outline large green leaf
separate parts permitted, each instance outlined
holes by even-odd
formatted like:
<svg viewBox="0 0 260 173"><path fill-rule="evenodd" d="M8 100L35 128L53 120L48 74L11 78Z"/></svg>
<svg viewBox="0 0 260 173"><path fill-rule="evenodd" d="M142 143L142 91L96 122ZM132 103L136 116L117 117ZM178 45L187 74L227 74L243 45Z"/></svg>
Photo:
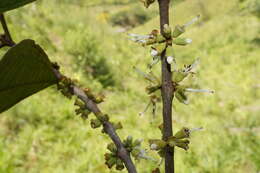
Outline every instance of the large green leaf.
<svg viewBox="0 0 260 173"><path fill-rule="evenodd" d="M35 0L0 0L0 13L4 13L3 12L18 8L34 1L37 1Z"/></svg>
<svg viewBox="0 0 260 173"><path fill-rule="evenodd" d="M9 49L0 62L0 113L8 109L20 101L29 96L57 82L57 79L52 69L52 65L47 56L40 46L36 45L33 40L23 40L13 48Z"/></svg>

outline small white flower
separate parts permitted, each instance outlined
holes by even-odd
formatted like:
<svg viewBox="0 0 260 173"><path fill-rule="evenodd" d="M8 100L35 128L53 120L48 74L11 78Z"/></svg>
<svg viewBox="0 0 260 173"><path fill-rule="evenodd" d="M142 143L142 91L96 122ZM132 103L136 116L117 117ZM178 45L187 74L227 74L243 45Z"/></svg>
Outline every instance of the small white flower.
<svg viewBox="0 0 260 173"><path fill-rule="evenodd" d="M153 57L157 56L158 55L158 51L154 49L152 49L151 52L150 52Z"/></svg>
<svg viewBox="0 0 260 173"><path fill-rule="evenodd" d="M173 56L168 56L167 59L167 63L170 64L174 63L175 61Z"/></svg>
<svg viewBox="0 0 260 173"><path fill-rule="evenodd" d="M185 41L187 41L185 42L189 44L192 43L192 39L187 38Z"/></svg>
<svg viewBox="0 0 260 173"><path fill-rule="evenodd" d="M151 144L150 148L152 149L150 150L157 150L158 146L155 144Z"/></svg>

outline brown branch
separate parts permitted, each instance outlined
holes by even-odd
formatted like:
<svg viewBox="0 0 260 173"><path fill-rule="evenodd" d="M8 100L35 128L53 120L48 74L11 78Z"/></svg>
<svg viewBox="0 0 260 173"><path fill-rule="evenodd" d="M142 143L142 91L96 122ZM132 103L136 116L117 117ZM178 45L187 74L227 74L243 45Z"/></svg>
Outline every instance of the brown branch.
<svg viewBox="0 0 260 173"><path fill-rule="evenodd" d="M113 141L117 148L117 154L124 163L129 173L137 173L137 172L129 153L124 146L120 138L116 132L113 126L109 121L105 121L103 124L103 128L105 132L112 140ZM72 94L76 96L85 103L86 108L98 116L99 115L102 113L100 109L98 107L96 103L95 103L90 99L88 97L82 89L74 85L69 87L72 89L71 90L71 94ZM58 70L54 69L53 69L55 74L60 81L63 77L63 76Z"/></svg>
<svg viewBox="0 0 260 173"><path fill-rule="evenodd" d="M165 56L165 51L164 51L161 56L161 60L162 86L161 91L162 95L163 105L163 140L166 140L173 135L172 128L172 105L173 95L174 89L172 81L172 75L171 68L170 64L167 63ZM163 31L163 27L165 24L169 24L169 6L170 0L158 0L159 5L160 17L160 25L161 33L164 34ZM174 151L170 146L166 146L165 151L165 173L174 173Z"/></svg>
<svg viewBox="0 0 260 173"><path fill-rule="evenodd" d="M7 46L11 47L15 45L15 42L13 41L8 28L5 18L3 13L0 13L0 20L2 27L4 31L4 34L1 34L0 37L0 48L5 47L3 46Z"/></svg>

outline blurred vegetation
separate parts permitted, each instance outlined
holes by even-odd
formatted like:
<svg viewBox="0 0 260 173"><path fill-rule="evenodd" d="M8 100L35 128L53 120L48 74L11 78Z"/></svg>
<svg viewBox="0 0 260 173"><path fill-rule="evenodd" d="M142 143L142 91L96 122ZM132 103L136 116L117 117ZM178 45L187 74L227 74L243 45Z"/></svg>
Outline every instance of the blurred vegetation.
<svg viewBox="0 0 260 173"><path fill-rule="evenodd" d="M130 8L130 9L120 11L116 13L111 16L110 21L113 26L120 26L126 28L132 28L145 23L152 18L152 17L154 13L149 12L148 14L147 11L139 4L138 6Z"/></svg>
<svg viewBox="0 0 260 173"><path fill-rule="evenodd" d="M181 24L202 13L203 17L200 23L188 29L185 36L193 39L193 44L185 48L175 47L176 56L179 65L192 62L192 58L200 57L201 62L193 83L196 87L213 89L217 92L213 95L190 94L191 104L187 106L174 102L173 126L175 131L183 126L192 127L204 127L204 131L195 133L191 137L191 148L187 153L176 148L176 172L181 173L255 173L260 171L260 98L260 65L259 54L260 24L258 14L260 10L248 4L259 2L255 0L233 0L225 1L203 0L183 0L173 5L171 9L171 24ZM26 38L32 38L45 49L51 60L59 63L63 72L79 81L83 85L91 88L96 92L104 92L107 97L106 101L100 107L115 120L121 121L125 128L118 132L122 138L128 135L144 139L148 148L147 139L160 137L160 131L156 128L161 122L161 106L159 106L156 118L152 120L151 111L141 118L137 113L142 111L148 102L148 98L144 91L145 82L134 73L132 66L137 66L145 71L148 64L151 60L149 49L138 46L127 39L126 33L119 32L109 22L110 17L116 14L125 16L119 11L134 11L137 5L142 5L138 1L94 0L90 1L76 0L72 1L64 0L42 0L17 10L11 11L6 14L10 29L15 40L19 41ZM0 115L0 173L45 173L53 172L57 173L86 172L116 172L107 168L104 163L104 156L106 145L110 140L98 130L91 129L88 120L84 121L75 115L73 101L67 100L55 90L55 85L27 99L10 110ZM159 28L157 15L144 24L140 23L134 28L127 32L145 34L155 28ZM137 165L141 173L151 172L156 166L153 162L145 161L140 161ZM142 9L149 17L151 11L158 11L157 5L152 5L150 10ZM160 64L155 69L155 74L160 75ZM0 49L1 56L6 49ZM158 156L152 152L153 158Z"/></svg>

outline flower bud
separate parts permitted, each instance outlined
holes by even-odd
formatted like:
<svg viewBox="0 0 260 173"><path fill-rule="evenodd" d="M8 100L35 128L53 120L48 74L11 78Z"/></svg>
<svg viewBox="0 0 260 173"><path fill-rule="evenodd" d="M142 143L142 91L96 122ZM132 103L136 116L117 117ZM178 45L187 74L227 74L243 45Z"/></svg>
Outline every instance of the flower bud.
<svg viewBox="0 0 260 173"><path fill-rule="evenodd" d="M96 98L95 97L89 88L84 88L83 90L85 94L86 94L88 98L92 100L92 99Z"/></svg>
<svg viewBox="0 0 260 173"><path fill-rule="evenodd" d="M116 153L117 152L117 148L115 144L113 143L111 143L107 145L107 149L113 153Z"/></svg>
<svg viewBox="0 0 260 173"><path fill-rule="evenodd" d="M97 95L99 96L94 97L94 100L93 101L97 104L104 102L105 96L102 94Z"/></svg>
<svg viewBox="0 0 260 173"><path fill-rule="evenodd" d="M124 165L121 159L117 159L116 164L116 169L119 170L123 170L124 169Z"/></svg>
<svg viewBox="0 0 260 173"><path fill-rule="evenodd" d="M158 43L162 43L166 41L165 37L163 35L159 34L156 38L156 42Z"/></svg>
<svg viewBox="0 0 260 173"><path fill-rule="evenodd" d="M91 127L94 128L99 128L102 124L102 122L100 120L96 119L91 119Z"/></svg>
<svg viewBox="0 0 260 173"><path fill-rule="evenodd" d="M141 145L142 141L141 139L136 139L133 143L133 147L136 147Z"/></svg>
<svg viewBox="0 0 260 173"><path fill-rule="evenodd" d="M84 110L80 108L75 110L76 115L82 114L84 111Z"/></svg>
<svg viewBox="0 0 260 173"><path fill-rule="evenodd" d="M189 44L192 43L192 40L188 38L175 38L177 39L173 39L172 43L173 41L174 44L184 46Z"/></svg>
<svg viewBox="0 0 260 173"><path fill-rule="evenodd" d="M85 103L80 100L81 99L76 99L74 104L75 106L79 106L80 108L84 108L85 107Z"/></svg>
<svg viewBox="0 0 260 173"><path fill-rule="evenodd" d="M117 158L116 157L112 157L108 160L107 160L105 164L109 167L107 168L112 168L116 163L117 162Z"/></svg>
<svg viewBox="0 0 260 173"><path fill-rule="evenodd" d="M172 30L171 32L171 27L167 24L166 23L163 27L164 35L167 39L171 38L171 34Z"/></svg>
<svg viewBox="0 0 260 173"><path fill-rule="evenodd" d="M173 82L179 83L180 82L184 80L188 75L189 74L182 71L183 70L179 70L177 71L173 71L173 75L172 76Z"/></svg>
<svg viewBox="0 0 260 173"><path fill-rule="evenodd" d="M119 123L112 123L113 126L115 130L122 129L123 127L121 123L122 122L117 122Z"/></svg>
<svg viewBox="0 0 260 173"><path fill-rule="evenodd" d="M159 150L165 147L167 143L165 141L158 139L152 139L150 140L149 141L149 142L151 150Z"/></svg>
<svg viewBox="0 0 260 173"><path fill-rule="evenodd" d="M190 132L189 128L183 127L182 129L177 132L174 136L175 137L178 139L189 138L190 134Z"/></svg>
<svg viewBox="0 0 260 173"><path fill-rule="evenodd" d="M172 37L175 38L176 38L181 35L181 34L185 32L185 28L179 25L176 25L175 29L173 30Z"/></svg>
<svg viewBox="0 0 260 173"><path fill-rule="evenodd" d="M148 94L150 94L156 91L161 88L161 85L157 85L155 86L147 86L146 89L145 89Z"/></svg>
<svg viewBox="0 0 260 173"><path fill-rule="evenodd" d="M86 108L81 114L81 118L86 119L87 119L89 115L91 112L92 111L87 110Z"/></svg>
<svg viewBox="0 0 260 173"><path fill-rule="evenodd" d="M109 116L106 114L105 114L99 113L101 114L96 114L97 119L101 121L99 122L104 122L109 121Z"/></svg>
<svg viewBox="0 0 260 173"><path fill-rule="evenodd" d="M164 43L160 43L162 44L157 44L151 48L155 50L158 52L156 56L162 55L161 54L166 48L166 44Z"/></svg>
<svg viewBox="0 0 260 173"><path fill-rule="evenodd" d="M147 9L153 2L154 4L155 0L141 0L139 1L143 2L144 5Z"/></svg>
<svg viewBox="0 0 260 173"><path fill-rule="evenodd" d="M133 141L133 137L132 136L128 136L126 140L126 143L131 145Z"/></svg>
<svg viewBox="0 0 260 173"><path fill-rule="evenodd" d="M132 156L137 159L138 159L138 157L140 154L140 150L138 148L134 148L131 152Z"/></svg>
<svg viewBox="0 0 260 173"><path fill-rule="evenodd" d="M187 105L188 104L188 100L187 96L186 96L184 91L182 90L178 90L175 92L175 96L178 101L182 103Z"/></svg>

